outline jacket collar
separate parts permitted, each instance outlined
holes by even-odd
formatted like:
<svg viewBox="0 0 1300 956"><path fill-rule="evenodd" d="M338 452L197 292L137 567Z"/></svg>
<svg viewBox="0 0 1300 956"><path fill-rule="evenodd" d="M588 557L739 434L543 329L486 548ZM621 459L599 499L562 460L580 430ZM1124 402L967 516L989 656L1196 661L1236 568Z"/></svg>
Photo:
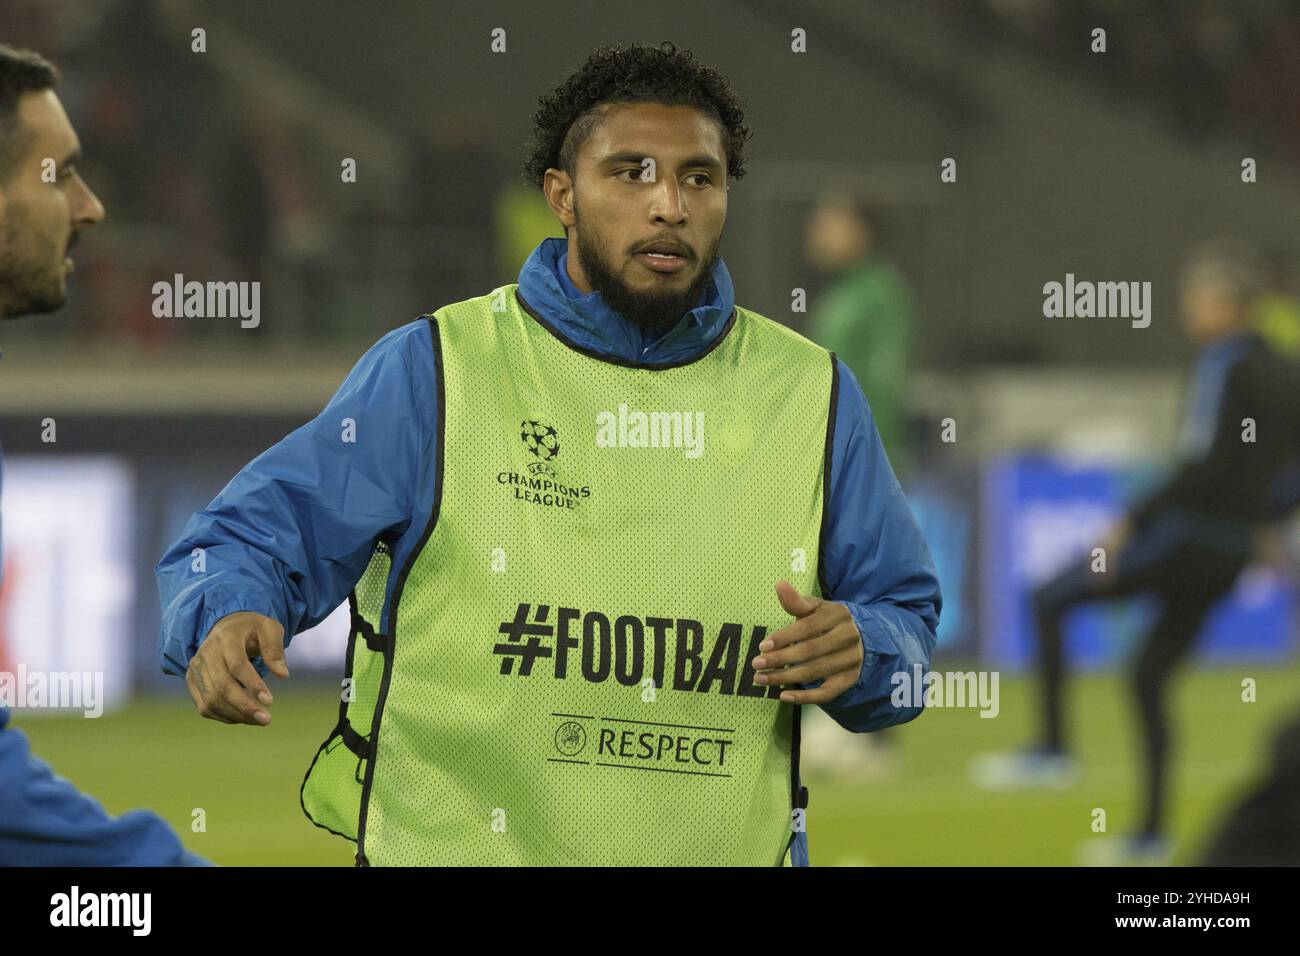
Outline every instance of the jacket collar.
<svg viewBox="0 0 1300 956"><path fill-rule="evenodd" d="M627 362L642 364L679 363L705 350L726 327L734 310L734 291L729 271L719 256L711 280L698 306L685 314L677 326L655 339L607 305L598 291L582 295L567 275L567 240L555 237L543 240L533 251L520 271L518 293L535 313L578 346Z"/></svg>

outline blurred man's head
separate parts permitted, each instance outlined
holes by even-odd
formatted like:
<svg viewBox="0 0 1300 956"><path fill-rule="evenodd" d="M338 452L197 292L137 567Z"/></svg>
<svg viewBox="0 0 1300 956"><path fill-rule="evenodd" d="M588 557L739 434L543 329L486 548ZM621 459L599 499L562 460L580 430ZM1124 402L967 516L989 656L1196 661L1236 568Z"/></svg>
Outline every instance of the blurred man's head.
<svg viewBox="0 0 1300 956"><path fill-rule="evenodd" d="M67 256L81 229L104 218L104 208L76 171L81 145L54 90L59 78L57 70L39 55L0 45L0 319L53 311L64 305L72 262Z"/></svg>
<svg viewBox="0 0 1300 956"><path fill-rule="evenodd" d="M873 215L866 206L847 194L832 193L822 197L811 209L805 221L805 247L807 258L813 267L824 273L834 273L863 260L872 254L878 241L878 230Z"/></svg>
<svg viewBox="0 0 1300 956"><path fill-rule="evenodd" d="M647 331L661 333L673 327L685 313L699 304L711 278L727 213L728 179L744 176L744 144L749 135L741 105L723 75L670 46L651 48L636 45L600 49L556 89L542 97L534 119L534 139L525 170L531 184L541 188L569 238L569 275L581 292L599 291L612 308Z"/></svg>
<svg viewBox="0 0 1300 956"><path fill-rule="evenodd" d="M1180 296L1183 324L1190 338L1200 344L1248 329L1250 321L1249 311L1252 303L1263 290L1266 282L1266 273L1257 252L1250 244L1238 239L1219 239L1196 247L1189 255L1180 276Z"/></svg>

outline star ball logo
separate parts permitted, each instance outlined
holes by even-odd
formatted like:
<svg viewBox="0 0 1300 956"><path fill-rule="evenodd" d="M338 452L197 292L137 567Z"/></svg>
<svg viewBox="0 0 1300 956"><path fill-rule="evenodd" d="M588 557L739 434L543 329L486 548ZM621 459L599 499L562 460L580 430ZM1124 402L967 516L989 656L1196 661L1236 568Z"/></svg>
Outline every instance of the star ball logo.
<svg viewBox="0 0 1300 956"><path fill-rule="evenodd" d="M532 458L525 468L527 475L508 468L497 473L498 484L508 488L515 500L532 504L570 510L575 509L580 501L591 496L590 485L572 486L559 482L556 470L552 465L560 452L559 434L556 426L534 419L523 419L520 424L519 438L524 448Z"/></svg>
<svg viewBox="0 0 1300 956"><path fill-rule="evenodd" d="M559 453L560 448L557 432L553 425L545 424L535 420L526 420L521 423L520 439L531 454L543 461L552 461Z"/></svg>

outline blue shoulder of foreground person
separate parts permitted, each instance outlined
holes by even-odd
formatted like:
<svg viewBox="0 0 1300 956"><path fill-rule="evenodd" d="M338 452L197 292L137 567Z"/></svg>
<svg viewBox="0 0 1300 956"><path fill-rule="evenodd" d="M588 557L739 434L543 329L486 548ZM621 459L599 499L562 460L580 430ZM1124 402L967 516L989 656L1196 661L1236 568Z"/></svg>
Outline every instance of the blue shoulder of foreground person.
<svg viewBox="0 0 1300 956"><path fill-rule="evenodd" d="M99 802L78 790L31 753L25 735L9 725L10 711L0 706L0 866L206 866L212 864L186 849L175 831L158 815L146 810L134 810L115 817L107 813Z"/></svg>

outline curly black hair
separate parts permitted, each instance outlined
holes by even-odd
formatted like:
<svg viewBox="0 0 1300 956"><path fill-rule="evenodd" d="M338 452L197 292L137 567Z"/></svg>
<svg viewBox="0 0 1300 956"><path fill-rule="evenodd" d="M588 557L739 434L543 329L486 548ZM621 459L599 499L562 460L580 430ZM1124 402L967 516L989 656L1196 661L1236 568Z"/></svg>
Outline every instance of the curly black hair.
<svg viewBox="0 0 1300 956"><path fill-rule="evenodd" d="M694 106L715 118L723 128L727 160L727 175L738 181L745 173L745 145L753 132L745 125L744 100L732 90L729 79L718 70L702 65L690 51L679 51L667 40L656 48L640 44L604 46L594 51L580 67L552 91L542 96L533 118L533 134L523 172L525 181L540 189L548 168L558 168L575 177L577 152L602 121L597 106L612 102Z"/></svg>

